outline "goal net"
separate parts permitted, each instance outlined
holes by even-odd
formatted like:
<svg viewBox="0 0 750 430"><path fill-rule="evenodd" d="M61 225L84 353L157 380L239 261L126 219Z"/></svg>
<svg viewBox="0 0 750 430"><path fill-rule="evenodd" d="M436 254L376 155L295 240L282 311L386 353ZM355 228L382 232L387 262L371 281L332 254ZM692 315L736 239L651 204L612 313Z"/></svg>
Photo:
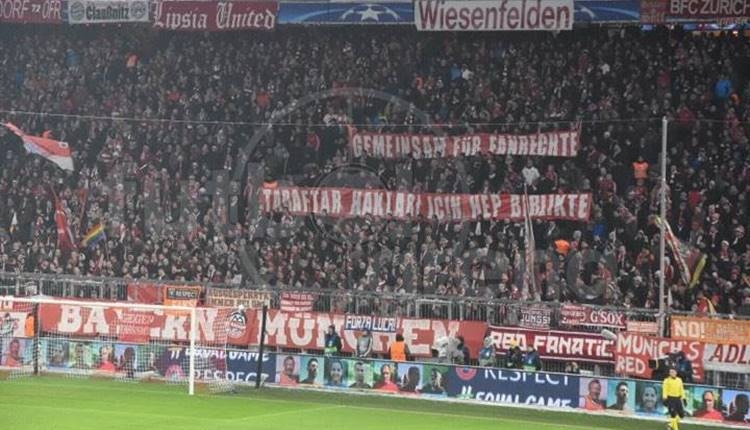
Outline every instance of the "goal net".
<svg viewBox="0 0 750 430"><path fill-rule="evenodd" d="M66 377L106 377L135 382L145 380L187 385L189 395L195 392L196 382L205 382L211 391L227 391L233 388L224 376L226 369L226 351L233 310L226 308L204 308L108 302L76 301L50 298L27 298L5 297L0 299L0 371L7 377L37 374L57 374Z"/></svg>

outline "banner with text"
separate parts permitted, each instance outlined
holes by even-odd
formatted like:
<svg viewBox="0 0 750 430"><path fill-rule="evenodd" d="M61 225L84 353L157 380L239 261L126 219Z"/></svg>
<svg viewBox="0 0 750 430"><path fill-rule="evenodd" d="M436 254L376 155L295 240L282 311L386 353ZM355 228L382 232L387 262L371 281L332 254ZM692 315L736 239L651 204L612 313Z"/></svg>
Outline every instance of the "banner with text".
<svg viewBox="0 0 750 430"><path fill-rule="evenodd" d="M369 330L372 332L395 333L397 330L397 318L393 317L383 317L367 315L346 315L344 330L353 331L360 331Z"/></svg>
<svg viewBox="0 0 750 430"><path fill-rule="evenodd" d="M187 31L221 31L244 30L271 30L275 28L277 19L278 3L270 1L204 1L186 0L184 1L158 1L155 8L154 19L154 27L159 29Z"/></svg>
<svg viewBox="0 0 750 430"><path fill-rule="evenodd" d="M710 370L739 373L744 374L750 373L750 345L724 344L706 344L704 351L704 368Z"/></svg>
<svg viewBox="0 0 750 430"><path fill-rule="evenodd" d="M341 337L344 352L352 352L356 350L357 331L345 330L347 316L342 314L320 313L291 313L274 310L268 312L266 345L309 350L312 349L323 350L326 330L331 324L336 327ZM396 332L402 334L413 355L420 357L431 357L430 348L439 337L462 335L473 357L476 357L481 347L487 323L475 321L457 321L410 318L396 318ZM395 332L373 332L373 353L382 354L387 353L389 346L395 339Z"/></svg>
<svg viewBox="0 0 750 430"><path fill-rule="evenodd" d="M425 134L400 134L365 132L355 132L350 129L349 138L349 147L355 157L367 156L377 158L393 159L404 158L426 159L431 158L447 158L467 156L486 156L509 155L529 156L576 157L580 147L580 131L576 129L572 130L542 132L526 135L481 133L456 136L440 136Z"/></svg>
<svg viewBox="0 0 750 430"><path fill-rule="evenodd" d="M46 332L72 336L92 337L101 336L142 341L147 337L151 340L188 341L190 333L190 315L172 313L167 310L154 310L111 308L96 306L52 304L43 304L40 308L41 329ZM345 330L347 315L341 314L306 312L286 312L278 310L269 310L266 325L266 345L290 348L323 350L326 330L331 324L339 329L344 352L352 352L356 349L357 331ZM487 324L479 321L457 321L410 318L396 318L395 332L373 332L373 352L380 354L386 353L390 344L394 341L396 332L401 333L415 356L431 357L430 349L437 338L462 335L474 358L481 347ZM224 308L197 308L197 342L205 344L256 345L260 342L261 311L249 309L241 311Z"/></svg>
<svg viewBox="0 0 750 430"><path fill-rule="evenodd" d="M578 305L564 304L560 311L561 315L560 324L564 326L585 326L602 327L624 329L627 325L627 319L625 314L619 311L598 309L583 305Z"/></svg>
<svg viewBox="0 0 750 430"><path fill-rule="evenodd" d="M614 363L614 341L606 339L598 334L579 332L521 329L496 326L490 326L490 333L495 343L496 348L502 353L510 349L511 345L515 343L524 348L532 346L538 351L542 359L563 360L572 360L597 363Z"/></svg>
<svg viewBox="0 0 750 430"><path fill-rule="evenodd" d="M108 23L137 22L149 22L149 3L145 0L68 0L68 20L69 24L85 24Z"/></svg>
<svg viewBox="0 0 750 430"><path fill-rule="evenodd" d="M0 22L13 23L36 24L59 24L63 23L61 14L63 2L59 0L0 0Z"/></svg>
<svg viewBox="0 0 750 430"><path fill-rule="evenodd" d="M163 302L165 306L180 306L193 307L197 306L199 301L202 290L202 287L196 286L182 286L164 285L163 290L164 295Z"/></svg>
<svg viewBox="0 0 750 430"><path fill-rule="evenodd" d="M206 305L211 306L237 308L241 305L248 309L262 309L263 305L270 303L271 296L269 292L243 289L233 289L208 287L206 295Z"/></svg>
<svg viewBox="0 0 750 430"><path fill-rule="evenodd" d="M704 345L697 341L679 341L667 338L653 337L637 334L620 332L618 336L615 354L616 359L615 372L620 375L627 375L651 379L653 370L649 367L649 360L662 359L675 352L681 351L685 353L686 358L692 362L695 381L702 381L704 374L703 369Z"/></svg>
<svg viewBox="0 0 750 430"><path fill-rule="evenodd" d="M314 294L306 293L282 292L280 299L280 310L288 312L309 312L313 311L313 307L316 298Z"/></svg>
<svg viewBox="0 0 750 430"><path fill-rule="evenodd" d="M720 24L745 23L750 17L750 0L643 0L641 6L641 22L645 24L659 24L681 22L708 22Z"/></svg>
<svg viewBox="0 0 750 430"><path fill-rule="evenodd" d="M750 321L726 320L697 317L671 316L671 338L679 340L695 340L702 341L706 343L723 344L750 345Z"/></svg>
<svg viewBox="0 0 750 430"><path fill-rule="evenodd" d="M574 0L457 0L415 0L414 5L414 16L417 29L421 31L547 31L572 30L574 17Z"/></svg>
<svg viewBox="0 0 750 430"><path fill-rule="evenodd" d="M523 328L540 329L549 329L552 317L552 309L544 306L528 306L520 309L520 316L518 325Z"/></svg>
<svg viewBox="0 0 750 430"><path fill-rule="evenodd" d="M420 217L425 220L452 221L499 220L522 221L528 209L532 219L587 221L590 215L592 201L591 194L560 194L528 195L528 207L522 195L510 194L446 194L414 193L376 189L279 187L275 188L265 187L260 191L261 207L264 212L282 211L297 216L307 216L312 215L336 218L359 218L368 217L405 220L414 220Z"/></svg>
<svg viewBox="0 0 750 430"><path fill-rule="evenodd" d="M578 403L579 377L557 374L552 374L541 372L528 372L500 369L487 369L471 367L452 367L448 372L447 394L451 397L497 403L538 406L557 408L576 408Z"/></svg>

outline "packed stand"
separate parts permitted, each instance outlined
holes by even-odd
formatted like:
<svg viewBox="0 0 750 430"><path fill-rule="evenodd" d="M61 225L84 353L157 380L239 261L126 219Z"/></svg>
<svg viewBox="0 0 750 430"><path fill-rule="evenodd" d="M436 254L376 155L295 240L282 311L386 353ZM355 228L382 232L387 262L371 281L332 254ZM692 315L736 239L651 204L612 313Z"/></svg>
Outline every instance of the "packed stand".
<svg viewBox="0 0 750 430"><path fill-rule="evenodd" d="M407 29L396 35L377 29L351 29L343 38L336 29L287 27L270 34L178 34L87 29L58 29L3 26L0 54L6 73L0 77L0 107L4 119L35 135L47 132L73 147L76 171L68 175L40 157L27 155L10 132L1 137L4 155L0 167L0 271L195 281L268 288L333 289L484 298L587 302L658 308L658 176L662 114L673 118L669 142L669 219L676 237L708 254L699 286L691 289L682 284L673 263L666 272L675 309L706 311L708 299L721 313L747 313L750 306L750 249L746 234L750 185L748 78L736 61L750 52L746 37L632 29L589 29L560 34L512 35L421 34ZM522 224L478 220L470 223L410 222L295 218L286 213L258 214L258 191L265 181L283 184L373 187L444 193L521 193L526 184L532 193L593 192L595 205L590 223L535 222L537 252L536 290L524 285L520 268L525 245ZM386 132L427 131L426 119L448 133L498 131L518 133L566 128L582 119L582 152L575 158L482 157L401 161L353 157L346 147L347 125ZM71 228L78 239L99 222L107 225L105 243L69 253L57 248L54 194L64 203ZM404 102L359 93L314 97L325 90L349 87L377 89ZM295 110L293 102L312 96L314 101ZM8 111L64 114L21 114Z"/></svg>

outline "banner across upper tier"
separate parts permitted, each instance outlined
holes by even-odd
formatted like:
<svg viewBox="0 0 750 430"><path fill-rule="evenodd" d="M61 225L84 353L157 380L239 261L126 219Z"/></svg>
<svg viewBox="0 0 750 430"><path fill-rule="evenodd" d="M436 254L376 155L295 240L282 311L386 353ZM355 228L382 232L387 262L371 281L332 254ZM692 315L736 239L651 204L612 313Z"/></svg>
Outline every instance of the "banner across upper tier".
<svg viewBox="0 0 750 430"><path fill-rule="evenodd" d="M528 211L533 219L587 221L591 213L592 197L589 193L528 195L528 205L524 201L524 196L519 194L453 194L415 193L377 189L278 187L264 187L260 194L260 204L264 212L280 211L298 216L311 215L336 218L356 218L365 217L406 220L469 221L483 220L522 221Z"/></svg>

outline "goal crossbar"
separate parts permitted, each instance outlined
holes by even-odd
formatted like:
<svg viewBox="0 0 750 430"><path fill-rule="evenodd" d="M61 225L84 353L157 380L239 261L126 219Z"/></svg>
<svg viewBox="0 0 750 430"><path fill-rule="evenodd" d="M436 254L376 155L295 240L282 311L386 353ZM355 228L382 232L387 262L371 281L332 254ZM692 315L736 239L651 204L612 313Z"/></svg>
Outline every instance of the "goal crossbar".
<svg viewBox="0 0 750 430"><path fill-rule="evenodd" d="M11 309L13 308L13 303L26 304L33 306L43 305L76 306L91 308L118 309L127 309L145 311L184 312L190 315L189 346L187 356L189 361L188 380L188 389L189 395L195 394L195 379L196 339L198 335L198 328L197 307L185 306L170 306L150 304L128 303L121 302L79 301L67 299L60 299L44 296L21 297L7 296L0 296L0 309L7 308L9 304ZM38 316L35 316L36 333L34 334L35 338L39 337L41 324L39 324ZM33 353L37 354L38 350Z"/></svg>

